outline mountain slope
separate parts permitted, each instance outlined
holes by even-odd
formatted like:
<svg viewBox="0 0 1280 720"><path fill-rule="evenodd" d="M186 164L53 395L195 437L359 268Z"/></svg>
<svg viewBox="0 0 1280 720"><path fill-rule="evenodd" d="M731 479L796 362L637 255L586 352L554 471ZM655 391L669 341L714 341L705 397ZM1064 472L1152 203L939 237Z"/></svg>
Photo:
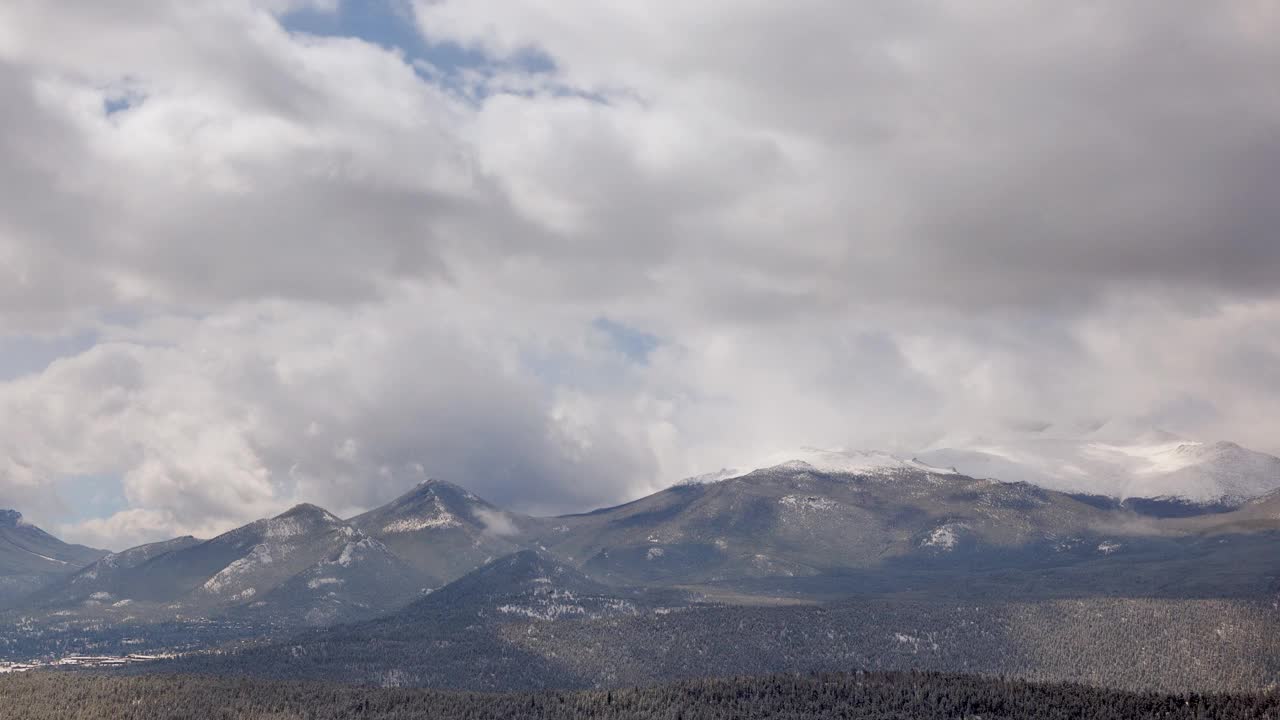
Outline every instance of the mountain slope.
<svg viewBox="0 0 1280 720"><path fill-rule="evenodd" d="M1066 495L1027 485L976 479L907 461L878 466L838 464L826 471L803 461L792 461L726 480L680 485L622 506L543 523L533 540L605 580L627 584L717 581L738 578L810 575L880 567L887 563L950 564L1033 554L1057 563L1072 557L1096 557L1111 528L1133 518L1130 512L1098 508Z"/></svg>
<svg viewBox="0 0 1280 720"><path fill-rule="evenodd" d="M0 510L0 605L32 591L57 578L72 574L105 555L106 551L65 543L35 526L24 521L21 514L12 510Z"/></svg>
<svg viewBox="0 0 1280 720"><path fill-rule="evenodd" d="M1189 532L1196 532L1208 535L1274 533L1280 534L1280 491L1275 491L1245 503L1233 511L1179 519L1165 524Z"/></svg>
<svg viewBox="0 0 1280 720"><path fill-rule="evenodd" d="M140 566L168 553L183 550L203 542L189 535L166 541L139 546L117 553L110 553L64 580L53 584L32 599L39 604L57 605L62 606L91 602L97 597L127 597L135 581L135 570Z"/></svg>
<svg viewBox="0 0 1280 720"><path fill-rule="evenodd" d="M597 616L543 616L493 612L513 597L500 590L507 582L478 582L484 591L461 593L471 601L445 604L428 613L425 604L378 621L317 631L288 641L213 655L191 656L155 669L164 673L203 673L335 680L365 684L498 691L544 688L641 686L681 678L785 672L886 669L956 671L1092 684L1138 690L1214 691L1265 690L1280 681L1280 623L1271 604L1246 601L1090 598L1035 603L892 599L857 600L820 606L662 606Z"/></svg>
<svg viewBox="0 0 1280 720"><path fill-rule="evenodd" d="M327 511L312 505L303 504L275 517L254 522L192 547L160 556L138 568L138 599L162 601L182 600L193 605L217 605L250 599L295 575L334 551L355 535L355 530Z"/></svg>
<svg viewBox="0 0 1280 720"><path fill-rule="evenodd" d="M267 620L280 624L320 626L369 619L403 607L423 592L422 576L380 542L357 531L342 547L279 585L253 602L238 608L232 616L260 621Z"/></svg>
<svg viewBox="0 0 1280 720"><path fill-rule="evenodd" d="M559 671L557 662L514 646L503 634L504 627L614 619L670 609L664 602L681 599L683 595L654 594L605 586L544 554L526 550L493 561L397 612L376 620L314 631L284 642L248 647L233 653L185 658L163 669L176 672L248 673L282 677L303 676L384 684L496 689L561 687L577 683Z"/></svg>
<svg viewBox="0 0 1280 720"><path fill-rule="evenodd" d="M431 586L440 586L463 575L490 560L507 554L521 547L514 537L523 518L500 510L460 487L443 481L427 480L392 502L351 519L350 524L368 536L379 541L416 570Z"/></svg>
<svg viewBox="0 0 1280 720"><path fill-rule="evenodd" d="M489 563L411 605L393 617L397 621L445 615L460 612L468 615L553 620L564 618L586 618L636 614L646 601L644 593L605 586L589 578L578 570L537 551L523 550Z"/></svg>
<svg viewBox="0 0 1280 720"><path fill-rule="evenodd" d="M108 557L38 596L36 605L46 611L71 610L79 614L142 617L157 620L176 617L209 616L236 605L252 603L294 577L342 551L348 543L360 539L359 532L335 516L313 505L301 504L276 517L259 520L206 541L184 538L139 547Z"/></svg>

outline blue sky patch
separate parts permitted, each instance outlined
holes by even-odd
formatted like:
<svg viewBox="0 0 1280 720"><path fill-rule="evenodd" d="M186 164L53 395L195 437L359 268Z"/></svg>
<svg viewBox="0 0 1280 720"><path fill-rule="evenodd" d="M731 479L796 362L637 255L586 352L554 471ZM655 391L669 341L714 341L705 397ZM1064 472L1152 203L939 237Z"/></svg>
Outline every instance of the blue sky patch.
<svg viewBox="0 0 1280 720"><path fill-rule="evenodd" d="M128 508L121 478L115 476L102 475L98 476L77 476L60 479L57 485L59 495L67 501L66 505L69 511L66 521L70 523L77 523L92 519L106 518Z"/></svg>
<svg viewBox="0 0 1280 720"><path fill-rule="evenodd" d="M104 113L109 116L127 110L132 107L134 103L131 98L122 96L123 97L108 97L104 99L103 105Z"/></svg>
<svg viewBox="0 0 1280 720"><path fill-rule="evenodd" d="M416 68L425 63L448 77L464 71L487 71L502 68L511 68L530 73L552 72L555 68L555 62L544 53L531 49L517 53L514 57L502 59L493 58L480 50L451 43L427 42L416 26L411 5L403 0L364 0L360 2L342 0L334 12L306 8L287 13L279 18L282 25L287 31L325 37L345 37L356 38L384 48L399 50Z"/></svg>
<svg viewBox="0 0 1280 720"><path fill-rule="evenodd" d="M593 321L592 326L606 336L615 349L621 352L634 362L642 364L647 363L649 355L657 348L660 343L659 339L653 335L602 316Z"/></svg>
<svg viewBox="0 0 1280 720"><path fill-rule="evenodd" d="M47 338L21 335L13 336L0 336L0 382L12 380L25 375L41 372L57 359L76 355L91 349L99 340L97 332L87 331L81 333Z"/></svg>

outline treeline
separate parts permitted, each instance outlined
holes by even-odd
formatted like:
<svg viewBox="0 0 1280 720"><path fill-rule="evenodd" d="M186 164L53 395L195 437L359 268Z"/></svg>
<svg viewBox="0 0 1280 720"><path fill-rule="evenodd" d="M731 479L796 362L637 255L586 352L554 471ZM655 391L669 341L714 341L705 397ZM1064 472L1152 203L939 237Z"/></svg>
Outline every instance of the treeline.
<svg viewBox="0 0 1280 720"><path fill-rule="evenodd" d="M923 673L812 674L692 681L653 687L590 691L499 694L365 688L336 684L172 676L116 677L50 672L38 672L0 677L0 715L9 720L456 720L726 720L842 718L852 720L1183 720L1247 720L1280 718L1280 698L1273 694L1164 695L1128 693L1072 684L1042 684L969 676Z"/></svg>

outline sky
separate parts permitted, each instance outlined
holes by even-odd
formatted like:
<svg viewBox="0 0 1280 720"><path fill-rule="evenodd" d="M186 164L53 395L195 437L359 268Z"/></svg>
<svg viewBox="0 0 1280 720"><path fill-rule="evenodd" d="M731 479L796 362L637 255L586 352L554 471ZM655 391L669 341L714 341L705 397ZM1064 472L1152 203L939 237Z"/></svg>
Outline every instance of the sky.
<svg viewBox="0 0 1280 720"><path fill-rule="evenodd" d="M571 512L630 499L680 480L800 445L914 451L1044 427L1086 427L1113 419L1277 453L1280 436L1280 4L1273 0L1017 3L1004 0L655 0L639 4L598 0L122 0L112 3L16 1L0 4L0 501L70 540L113 549L187 533L205 537L308 500L344 516L386 501L428 476L456 482L504 507L535 513Z"/></svg>

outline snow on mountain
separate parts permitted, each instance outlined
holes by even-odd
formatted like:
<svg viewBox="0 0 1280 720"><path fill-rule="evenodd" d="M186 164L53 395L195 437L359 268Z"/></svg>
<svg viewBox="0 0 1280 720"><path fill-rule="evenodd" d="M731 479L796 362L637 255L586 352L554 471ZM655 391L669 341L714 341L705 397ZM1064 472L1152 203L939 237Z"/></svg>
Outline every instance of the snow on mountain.
<svg viewBox="0 0 1280 720"><path fill-rule="evenodd" d="M1140 473L1128 490L1129 496L1149 496L1168 492L1169 487L1178 488L1174 493L1198 501L1223 499L1238 500L1260 496L1280 487L1280 458L1246 449L1233 443L1219 442L1211 444L1183 444L1154 458L1158 462L1151 472Z"/></svg>
<svg viewBox="0 0 1280 720"><path fill-rule="evenodd" d="M980 440L966 446L934 448L918 455L923 462L954 468L964 475L1014 482L1025 482L1060 491L1094 494L1119 498L1177 498L1199 503L1238 503L1280 488L1280 458L1246 449L1230 442L1202 443L1155 430L1125 439L1111 428L1077 437L1035 434L996 441Z"/></svg>
<svg viewBox="0 0 1280 720"><path fill-rule="evenodd" d="M508 537L516 533L521 517L503 511L457 485L429 479L387 504L351 519L352 526L384 544L421 574L427 584L437 586L457 578L493 558L510 553L518 547Z"/></svg>
<svg viewBox="0 0 1280 720"><path fill-rule="evenodd" d="M266 617L314 626L365 619L400 608L418 596L423 589L415 572L381 542L357 531L346 542L310 567L239 609L238 616L259 619Z"/></svg>
<svg viewBox="0 0 1280 720"><path fill-rule="evenodd" d="M236 549L241 555L224 566L202 584L202 590L222 600L245 600L253 597L263 590L281 582L317 560L332 547L339 547L355 537L358 531L324 509L303 503L276 517L260 520L232 531L209 542Z"/></svg>
<svg viewBox="0 0 1280 720"><path fill-rule="evenodd" d="M332 514L314 505L301 504L275 517L258 520L205 541L189 537L139 547L109 555L32 601L40 607L70 609L94 613L104 609L106 601L130 600L130 613L138 606L169 610L222 607L260 597L296 574L334 552L356 536L357 531Z"/></svg>
<svg viewBox="0 0 1280 720"><path fill-rule="evenodd" d="M907 459L887 452L803 447L797 450L779 452L768 455L753 463L749 463L749 469L727 469L688 478L678 484L685 485L711 483L745 476L757 470L775 468L808 469L829 474L877 475L893 474L900 471L920 471L937 474L955 474L954 470L927 464L917 459Z"/></svg>
<svg viewBox="0 0 1280 720"><path fill-rule="evenodd" d="M630 593L598 583L577 569L559 562L550 556L533 550L522 550L488 563L408 607L402 615L410 617L426 615L440 610L517 620L528 619L550 621L567 618L578 619L636 615L639 611L635 597L625 597Z"/></svg>

